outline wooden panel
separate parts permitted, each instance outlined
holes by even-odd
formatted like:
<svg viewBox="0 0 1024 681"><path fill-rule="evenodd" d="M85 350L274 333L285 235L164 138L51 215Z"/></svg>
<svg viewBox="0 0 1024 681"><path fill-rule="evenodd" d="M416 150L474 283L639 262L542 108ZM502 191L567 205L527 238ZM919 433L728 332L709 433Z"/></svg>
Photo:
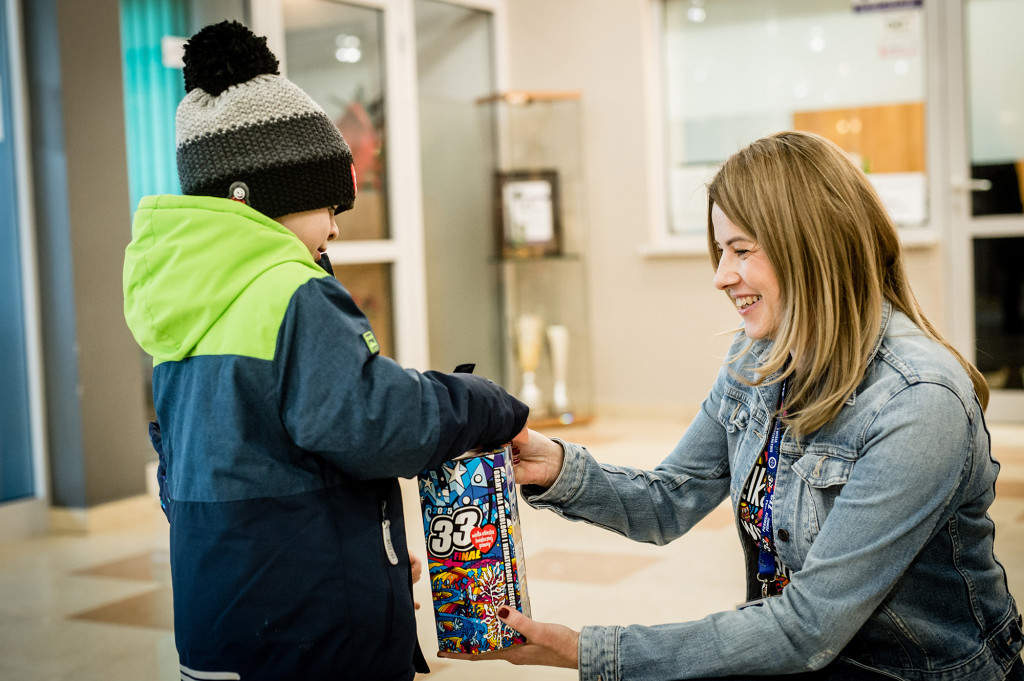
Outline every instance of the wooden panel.
<svg viewBox="0 0 1024 681"><path fill-rule="evenodd" d="M833 141L860 161L865 172L889 173L904 172L925 172L924 147L924 103L913 103L843 109L797 112L793 116L793 128L816 133Z"/></svg>
<svg viewBox="0 0 1024 681"><path fill-rule="evenodd" d="M390 238L385 194L371 188L367 189L360 187L352 209L337 216L337 223L339 227L338 241L351 240L378 240Z"/></svg>
<svg viewBox="0 0 1024 681"><path fill-rule="evenodd" d="M337 278L350 293L353 299L367 318L380 346L382 355L394 357L393 316L393 301L391 281L392 272L390 263L371 263L369 264L339 265L334 267Z"/></svg>
<svg viewBox="0 0 1024 681"><path fill-rule="evenodd" d="M1020 189L1020 194L1022 199L1022 203L1024 203L1024 160L1015 162L1017 173L1018 178L1018 182Z"/></svg>

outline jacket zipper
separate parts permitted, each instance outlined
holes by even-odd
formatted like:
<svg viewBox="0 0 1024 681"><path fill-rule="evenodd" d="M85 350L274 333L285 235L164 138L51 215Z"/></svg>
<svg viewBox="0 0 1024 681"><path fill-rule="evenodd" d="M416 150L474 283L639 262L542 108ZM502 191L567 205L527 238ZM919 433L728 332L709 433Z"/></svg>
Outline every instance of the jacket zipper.
<svg viewBox="0 0 1024 681"><path fill-rule="evenodd" d="M382 499L380 507L382 534L385 551L389 562L393 565L398 565L399 561L396 553L394 549L390 527L390 520L387 514L387 501Z"/></svg>

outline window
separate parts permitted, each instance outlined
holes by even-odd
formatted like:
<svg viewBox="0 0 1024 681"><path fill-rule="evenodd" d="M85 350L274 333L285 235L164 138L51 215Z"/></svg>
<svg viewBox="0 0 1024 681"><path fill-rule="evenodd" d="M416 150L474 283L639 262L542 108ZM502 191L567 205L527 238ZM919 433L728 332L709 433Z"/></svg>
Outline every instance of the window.
<svg viewBox="0 0 1024 681"><path fill-rule="evenodd" d="M779 130L800 129L818 133L836 142L866 171L897 223L904 227L924 225L928 220L925 163L925 69L924 8L919 5L884 11L846 0L663 0L661 22L661 65L664 107L666 212L669 238L703 235L706 221L704 185L728 156L758 138Z"/></svg>

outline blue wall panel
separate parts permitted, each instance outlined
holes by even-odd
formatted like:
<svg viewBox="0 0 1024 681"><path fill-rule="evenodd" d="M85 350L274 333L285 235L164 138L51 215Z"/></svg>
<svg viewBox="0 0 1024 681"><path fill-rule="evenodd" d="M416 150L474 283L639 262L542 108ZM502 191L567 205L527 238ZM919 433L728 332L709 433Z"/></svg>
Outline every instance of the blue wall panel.
<svg viewBox="0 0 1024 681"><path fill-rule="evenodd" d="M18 219L10 63L6 49L10 45L5 6L8 0L0 4L0 124L0 502L30 496L34 493L25 335Z"/></svg>

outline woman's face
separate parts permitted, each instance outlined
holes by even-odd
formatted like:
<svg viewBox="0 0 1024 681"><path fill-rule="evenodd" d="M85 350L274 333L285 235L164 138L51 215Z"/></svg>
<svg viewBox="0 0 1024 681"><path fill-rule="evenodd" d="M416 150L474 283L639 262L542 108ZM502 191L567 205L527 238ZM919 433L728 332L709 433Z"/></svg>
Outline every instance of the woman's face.
<svg viewBox="0 0 1024 681"><path fill-rule="evenodd" d="M322 253L326 251L328 242L336 238L339 233L335 218L334 207L326 207L320 209L289 214L276 218L278 222L297 235L309 250L314 260L319 261Z"/></svg>
<svg viewBox="0 0 1024 681"><path fill-rule="evenodd" d="M772 338L777 330L781 303L777 276L767 256L751 236L734 224L718 206L714 204L711 215L715 243L720 252L720 261L714 277L714 287L729 294L743 320L746 335L753 339Z"/></svg>

